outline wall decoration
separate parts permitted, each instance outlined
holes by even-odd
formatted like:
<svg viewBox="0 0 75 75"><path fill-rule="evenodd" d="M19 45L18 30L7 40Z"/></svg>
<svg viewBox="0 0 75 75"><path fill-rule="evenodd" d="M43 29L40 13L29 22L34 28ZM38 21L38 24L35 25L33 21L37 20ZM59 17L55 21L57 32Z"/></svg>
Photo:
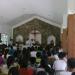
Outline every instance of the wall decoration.
<svg viewBox="0 0 75 75"><path fill-rule="evenodd" d="M60 28L47 23L38 19L34 19L24 24L13 29L13 37L15 42L16 38L16 35L17 37L20 33L23 37L25 43L28 37L29 39L29 35L31 31L32 33L34 29L35 29L41 33L41 39L40 43L45 44L47 44L47 40L50 35L54 35L56 39L56 43L60 41ZM31 36L31 35L30 34L30 36Z"/></svg>
<svg viewBox="0 0 75 75"><path fill-rule="evenodd" d="M29 39L33 39L41 44L41 33L37 30L32 30L29 34Z"/></svg>

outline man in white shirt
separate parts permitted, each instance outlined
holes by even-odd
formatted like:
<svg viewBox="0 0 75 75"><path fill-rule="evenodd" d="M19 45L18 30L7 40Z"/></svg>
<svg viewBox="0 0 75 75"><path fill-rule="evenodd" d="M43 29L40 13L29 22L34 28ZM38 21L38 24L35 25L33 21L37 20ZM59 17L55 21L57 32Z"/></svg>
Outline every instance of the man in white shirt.
<svg viewBox="0 0 75 75"><path fill-rule="evenodd" d="M69 71L64 72L60 72L60 75L75 75L75 58L69 58L67 62L68 70Z"/></svg>
<svg viewBox="0 0 75 75"><path fill-rule="evenodd" d="M32 45L31 40L29 39L27 39L26 44L27 47L31 47Z"/></svg>
<svg viewBox="0 0 75 75"><path fill-rule="evenodd" d="M30 53L31 57L37 58L36 57L37 51L33 50L35 51L31 51Z"/></svg>
<svg viewBox="0 0 75 75"><path fill-rule="evenodd" d="M32 47L33 45L34 43L35 45L35 41L32 39L27 39L26 44L27 47Z"/></svg>
<svg viewBox="0 0 75 75"><path fill-rule="evenodd" d="M67 64L64 60L59 60L61 59L57 60L56 60L53 65L53 68L57 71L65 71L66 70Z"/></svg>
<svg viewBox="0 0 75 75"><path fill-rule="evenodd" d="M63 58L65 57L65 53L64 52L60 52L58 56L59 58L59 60L55 60L54 64L53 65L53 69L54 69L56 74L54 75L61 75L59 73L67 70L67 64L64 60Z"/></svg>

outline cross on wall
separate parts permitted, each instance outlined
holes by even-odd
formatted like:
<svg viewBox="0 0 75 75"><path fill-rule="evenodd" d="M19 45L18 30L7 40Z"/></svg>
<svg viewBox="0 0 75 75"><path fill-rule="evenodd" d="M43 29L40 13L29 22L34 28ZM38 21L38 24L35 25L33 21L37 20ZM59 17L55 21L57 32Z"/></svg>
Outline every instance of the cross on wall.
<svg viewBox="0 0 75 75"><path fill-rule="evenodd" d="M35 29L30 33L34 36L34 40L36 41L36 37L38 33L39 34L41 33Z"/></svg>

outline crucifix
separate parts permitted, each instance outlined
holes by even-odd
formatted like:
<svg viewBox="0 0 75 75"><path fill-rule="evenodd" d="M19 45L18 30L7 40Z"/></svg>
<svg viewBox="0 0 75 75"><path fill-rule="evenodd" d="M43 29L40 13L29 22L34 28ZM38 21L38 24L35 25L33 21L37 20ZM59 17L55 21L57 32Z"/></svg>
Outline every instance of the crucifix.
<svg viewBox="0 0 75 75"><path fill-rule="evenodd" d="M37 41L36 38L37 34L40 34L39 30L38 32L34 27L34 30L30 33L34 36L34 40Z"/></svg>

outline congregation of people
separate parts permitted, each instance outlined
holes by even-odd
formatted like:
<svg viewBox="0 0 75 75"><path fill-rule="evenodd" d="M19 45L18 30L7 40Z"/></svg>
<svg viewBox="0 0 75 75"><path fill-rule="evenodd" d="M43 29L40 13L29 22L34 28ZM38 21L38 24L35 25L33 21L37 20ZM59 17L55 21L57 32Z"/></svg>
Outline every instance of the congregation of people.
<svg viewBox="0 0 75 75"><path fill-rule="evenodd" d="M8 46L3 44L4 45L0 45L0 73L3 73L9 75L75 75L75 58L67 58L67 53L65 52L64 51L61 46L62 45L56 45L54 46L53 40L49 45L44 46L40 45L34 45L34 44L30 46L22 46L22 48L19 48L19 45L15 44L9 45Z"/></svg>

